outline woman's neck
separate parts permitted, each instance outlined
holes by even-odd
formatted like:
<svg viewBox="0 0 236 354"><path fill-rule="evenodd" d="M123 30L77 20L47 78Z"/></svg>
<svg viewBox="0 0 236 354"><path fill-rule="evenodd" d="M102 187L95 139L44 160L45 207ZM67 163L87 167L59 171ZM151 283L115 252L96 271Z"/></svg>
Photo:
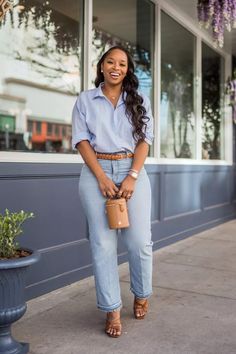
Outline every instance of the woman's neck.
<svg viewBox="0 0 236 354"><path fill-rule="evenodd" d="M122 85L110 85L106 83L104 83L103 87L102 87L105 94L111 97L117 97L115 98L119 97L122 91Z"/></svg>

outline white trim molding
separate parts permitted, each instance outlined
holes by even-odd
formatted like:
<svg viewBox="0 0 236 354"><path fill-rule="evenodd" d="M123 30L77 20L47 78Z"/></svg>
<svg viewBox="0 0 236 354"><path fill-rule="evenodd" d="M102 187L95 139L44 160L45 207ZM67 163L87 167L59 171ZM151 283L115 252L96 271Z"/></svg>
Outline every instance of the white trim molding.
<svg viewBox="0 0 236 354"><path fill-rule="evenodd" d="M195 119L195 126L196 145L195 143L196 152L195 152L197 160L200 160L202 157L202 146L201 135L203 134L198 134L198 132L201 132L202 128L202 42L200 38L196 37L196 73L194 89L195 88L195 95L194 103L196 104L195 111L196 116Z"/></svg>
<svg viewBox="0 0 236 354"><path fill-rule="evenodd" d="M89 89L92 81L92 78L91 73L92 75L91 67L92 57L91 53L92 35L92 29L93 7L93 0L88 0L84 1L84 36L83 47L84 45L83 52L84 53L83 60L83 89L85 90Z"/></svg>
<svg viewBox="0 0 236 354"><path fill-rule="evenodd" d="M0 152L0 163L21 163L19 162L26 163L62 163L66 164L71 163L82 163L84 162L80 154L71 154L49 153L41 153L19 152ZM228 166L232 165L232 161L228 162L224 160L204 160L182 159L170 159L162 158L148 157L145 162L145 164L166 165L224 165Z"/></svg>
<svg viewBox="0 0 236 354"><path fill-rule="evenodd" d="M1 162L8 163L18 162L31 163L76 163L81 162L82 164L83 160L82 157L78 154L71 154L49 153L44 153L22 152L2 152L1 150L0 155L0 164Z"/></svg>
<svg viewBox="0 0 236 354"><path fill-rule="evenodd" d="M225 160L232 164L233 164L233 115L232 108L229 104L230 98L229 100L229 96L225 96L224 109L224 136ZM226 81L228 77L231 77L232 65L232 56L228 54L225 57L225 73L224 71L225 81Z"/></svg>
<svg viewBox="0 0 236 354"><path fill-rule="evenodd" d="M160 158L161 141L160 134L160 113L161 103L160 105L161 99L161 15L160 8L157 4L155 14L155 39L154 58L155 62L154 63L154 94L155 92L154 101L154 110L153 114L154 118L154 158Z"/></svg>

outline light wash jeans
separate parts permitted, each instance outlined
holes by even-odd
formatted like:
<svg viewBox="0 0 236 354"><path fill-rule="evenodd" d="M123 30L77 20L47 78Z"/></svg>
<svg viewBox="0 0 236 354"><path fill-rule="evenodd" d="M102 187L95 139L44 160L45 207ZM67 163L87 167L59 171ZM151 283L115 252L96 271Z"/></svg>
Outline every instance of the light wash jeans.
<svg viewBox="0 0 236 354"><path fill-rule="evenodd" d="M117 239L118 231L109 229L107 219L105 212L105 199L99 188L97 179L85 163L82 168L79 184L79 196L89 224L89 237L92 253L98 309L108 312L116 310L122 307L117 260ZM152 251L151 230L151 192L150 183L145 168L143 167L135 184L135 189L131 198L128 202L128 208L130 227L121 229L121 237L125 243L128 251L128 259L129 263L131 291L138 298L148 298L152 293ZM132 163L132 159L126 158L121 160L108 160L98 159L99 162L107 176L112 179L115 184L120 184L127 175Z"/></svg>

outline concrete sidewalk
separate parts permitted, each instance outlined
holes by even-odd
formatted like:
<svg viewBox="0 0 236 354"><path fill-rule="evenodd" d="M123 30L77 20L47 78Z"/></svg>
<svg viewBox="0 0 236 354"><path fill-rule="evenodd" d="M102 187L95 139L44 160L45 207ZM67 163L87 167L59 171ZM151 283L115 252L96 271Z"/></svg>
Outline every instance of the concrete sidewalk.
<svg viewBox="0 0 236 354"><path fill-rule="evenodd" d="M127 265L121 265L120 271L123 305L122 313L123 335L118 339L109 338L104 332L104 313L96 310L93 278L89 278L28 302L28 310L25 316L13 326L13 334L18 340L30 342L30 354L122 354L236 354L236 219L196 235L155 252L154 259L154 293L150 301L150 310L146 319L142 321L134 320L132 312L133 297L129 290L129 278Z"/></svg>

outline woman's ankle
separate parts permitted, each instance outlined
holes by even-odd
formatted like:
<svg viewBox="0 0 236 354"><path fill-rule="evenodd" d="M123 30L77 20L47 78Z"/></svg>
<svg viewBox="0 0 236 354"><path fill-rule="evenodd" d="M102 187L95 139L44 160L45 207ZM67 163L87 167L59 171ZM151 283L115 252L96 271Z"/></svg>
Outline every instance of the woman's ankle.
<svg viewBox="0 0 236 354"><path fill-rule="evenodd" d="M118 318L116 319L120 318L120 309L119 311L115 311L107 312L107 318L108 318L112 319L110 318L114 319Z"/></svg>

